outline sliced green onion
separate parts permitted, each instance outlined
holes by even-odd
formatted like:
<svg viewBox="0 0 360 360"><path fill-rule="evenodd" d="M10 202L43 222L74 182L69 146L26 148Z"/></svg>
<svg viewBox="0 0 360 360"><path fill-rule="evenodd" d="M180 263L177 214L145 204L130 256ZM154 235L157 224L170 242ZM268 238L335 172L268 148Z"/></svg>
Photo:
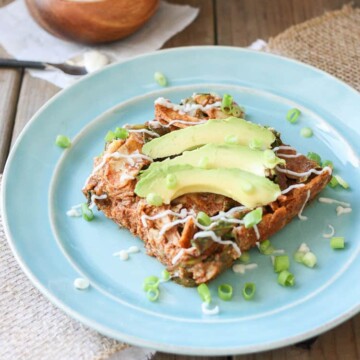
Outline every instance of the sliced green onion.
<svg viewBox="0 0 360 360"><path fill-rule="evenodd" d="M262 150L263 146L263 141L258 139L253 139L249 141L248 145L251 149L256 150Z"/></svg>
<svg viewBox="0 0 360 360"><path fill-rule="evenodd" d="M147 289L146 295L149 300L153 302L157 300L159 296L160 293L158 288L153 288L148 290Z"/></svg>
<svg viewBox="0 0 360 360"><path fill-rule="evenodd" d="M303 263L303 260L304 256L306 253L302 251L296 251L294 254L294 260L299 263Z"/></svg>
<svg viewBox="0 0 360 360"><path fill-rule="evenodd" d="M348 189L349 188L349 184L340 176L338 175L334 175L334 176L340 185L341 186L345 189Z"/></svg>
<svg viewBox="0 0 360 360"><path fill-rule="evenodd" d="M157 206L161 206L163 203L162 197L159 195L155 193L150 193L146 196L146 200L149 205Z"/></svg>
<svg viewBox="0 0 360 360"><path fill-rule="evenodd" d="M274 252L274 248L269 240L264 240L266 241L261 242L259 248L260 253L264 254L265 255L270 255Z"/></svg>
<svg viewBox="0 0 360 360"><path fill-rule="evenodd" d="M313 152L308 152L307 157L309 159L314 161L319 165L321 165L321 158L317 153Z"/></svg>
<svg viewBox="0 0 360 360"><path fill-rule="evenodd" d="M237 105L233 105L232 107L231 114L232 115L236 117L240 117L244 112L244 109L241 107Z"/></svg>
<svg viewBox="0 0 360 360"><path fill-rule="evenodd" d="M129 135L129 133L127 129L118 127L115 130L115 137L118 139L126 139Z"/></svg>
<svg viewBox="0 0 360 360"><path fill-rule="evenodd" d="M317 261L317 258L315 254L311 252L306 252L308 253L305 253L302 259L302 263L306 266L312 268L316 265Z"/></svg>
<svg viewBox="0 0 360 360"><path fill-rule="evenodd" d="M209 165L209 158L207 156L203 156L199 161L198 165L200 168L207 169Z"/></svg>
<svg viewBox="0 0 360 360"><path fill-rule="evenodd" d="M81 207L82 211L82 216L84 220L88 221L92 221L94 219L94 215L91 209L90 210L87 203L83 203Z"/></svg>
<svg viewBox="0 0 360 360"><path fill-rule="evenodd" d="M290 123L294 123L297 122L298 118L299 117L301 113L299 109L295 108L291 109L287 112L286 118Z"/></svg>
<svg viewBox="0 0 360 360"><path fill-rule="evenodd" d="M243 263L249 263L250 261L250 254L247 252L242 252L240 257L239 260Z"/></svg>
<svg viewBox="0 0 360 360"><path fill-rule="evenodd" d="M222 111L226 113L230 113L232 110L233 98L232 96L228 94L224 94L222 101L221 108Z"/></svg>
<svg viewBox="0 0 360 360"><path fill-rule="evenodd" d="M335 176L332 176L330 181L328 185L333 188L334 188L339 185L339 183Z"/></svg>
<svg viewBox="0 0 360 360"><path fill-rule="evenodd" d="M209 226L211 223L211 218L204 212L200 211L197 215L197 220L201 225L205 226Z"/></svg>
<svg viewBox="0 0 360 360"><path fill-rule="evenodd" d="M326 160L322 163L322 167L326 167L327 166L331 168L333 170L334 170L334 166L332 161L328 160Z"/></svg>
<svg viewBox="0 0 360 360"><path fill-rule="evenodd" d="M311 128L307 127L300 129L300 134L302 137L309 138L313 136L313 130Z"/></svg>
<svg viewBox="0 0 360 360"><path fill-rule="evenodd" d="M293 274L286 270L283 271L278 274L278 283L283 286L287 287L294 286L295 282L295 278Z"/></svg>
<svg viewBox="0 0 360 360"><path fill-rule="evenodd" d="M238 144L239 141L237 136L235 135L229 135L224 138L224 142L227 144Z"/></svg>
<svg viewBox="0 0 360 360"><path fill-rule="evenodd" d="M158 277L153 275L145 278L143 284L143 289L146 291L153 289L157 289L159 285L160 281Z"/></svg>
<svg viewBox="0 0 360 360"><path fill-rule="evenodd" d="M251 228L261 222L262 218L262 208L260 207L254 210L253 210L245 215L243 219L245 227L246 228Z"/></svg>
<svg viewBox="0 0 360 360"><path fill-rule="evenodd" d="M163 87L167 86L168 82L166 77L163 73L159 72L155 72L154 75L154 79L157 83L159 85Z"/></svg>
<svg viewBox="0 0 360 360"><path fill-rule="evenodd" d="M233 293L233 289L231 285L227 284L220 284L222 285L218 286L218 294L221 300L228 301L232 299Z"/></svg>
<svg viewBox="0 0 360 360"><path fill-rule="evenodd" d="M106 141L104 142L109 142L113 141L116 137L115 133L112 131L108 131L106 135L104 140Z"/></svg>
<svg viewBox="0 0 360 360"><path fill-rule="evenodd" d="M254 283L248 282L249 283L245 283L243 288L242 291L243 296L245 299L246 300L250 300L254 297L256 289L256 287Z"/></svg>
<svg viewBox="0 0 360 360"><path fill-rule="evenodd" d="M211 296L210 291L208 287L205 283L201 284L197 287L197 290L203 302L208 303L212 302L211 301Z"/></svg>
<svg viewBox="0 0 360 360"><path fill-rule="evenodd" d="M161 275L163 280L166 281L170 280L171 276L169 272L165 269L166 270L163 270Z"/></svg>
<svg viewBox="0 0 360 360"><path fill-rule="evenodd" d="M177 179L175 175L173 174L168 174L166 177L166 187L169 189L174 189L176 187L177 183Z"/></svg>
<svg viewBox="0 0 360 360"><path fill-rule="evenodd" d="M278 273L289 269L290 265L289 257L286 255L278 255L280 256L275 256L274 261L274 271Z"/></svg>
<svg viewBox="0 0 360 360"><path fill-rule="evenodd" d="M345 241L344 237L332 237L330 241L330 245L332 249L343 249L345 246Z"/></svg>
<svg viewBox="0 0 360 360"><path fill-rule="evenodd" d="M69 137L63 135L59 135L56 137L55 144L58 146L62 148L67 148L71 146L71 141Z"/></svg>

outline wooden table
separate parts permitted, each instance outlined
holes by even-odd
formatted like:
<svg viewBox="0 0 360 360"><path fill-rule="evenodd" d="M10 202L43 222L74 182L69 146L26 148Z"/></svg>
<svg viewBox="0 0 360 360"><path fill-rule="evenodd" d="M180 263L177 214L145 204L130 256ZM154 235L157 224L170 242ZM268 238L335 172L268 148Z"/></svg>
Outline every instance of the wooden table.
<svg viewBox="0 0 360 360"><path fill-rule="evenodd" d="M200 8L200 13L197 19L181 33L174 37L165 44L164 48L193 45L221 45L246 46L258 38L267 39L278 34L290 26L322 14L326 10L338 9L350 0L171 0L172 3L189 4ZM10 149L24 126L39 108L43 104L59 91L57 87L42 80L30 77L26 71L8 69L10 70L0 70L0 173L2 172ZM360 314L335 329L320 336L310 349L303 349L299 347L291 346L281 349L253 355L219 357L210 359L232 360L245 360L256 359L261 360L280 359L349 360L360 359ZM154 360L190 360L196 357L178 356L158 353ZM0 6L12 1L10 0L0 0ZM354 0L355 5L360 6L360 0ZM0 48L0 56L5 55L4 51ZM202 360L211 358L196 358Z"/></svg>

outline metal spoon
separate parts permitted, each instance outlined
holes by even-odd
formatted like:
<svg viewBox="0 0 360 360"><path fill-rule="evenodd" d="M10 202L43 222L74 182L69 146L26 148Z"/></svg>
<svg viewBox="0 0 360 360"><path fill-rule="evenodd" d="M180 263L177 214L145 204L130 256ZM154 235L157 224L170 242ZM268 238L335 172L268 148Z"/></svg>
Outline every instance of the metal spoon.
<svg viewBox="0 0 360 360"><path fill-rule="evenodd" d="M0 58L0 68L27 68L43 70L50 70L55 68L60 70L67 74L74 75L85 75L89 72L87 70L84 66L80 66L72 65L68 62L60 63L54 63L35 61L18 60L12 59Z"/></svg>

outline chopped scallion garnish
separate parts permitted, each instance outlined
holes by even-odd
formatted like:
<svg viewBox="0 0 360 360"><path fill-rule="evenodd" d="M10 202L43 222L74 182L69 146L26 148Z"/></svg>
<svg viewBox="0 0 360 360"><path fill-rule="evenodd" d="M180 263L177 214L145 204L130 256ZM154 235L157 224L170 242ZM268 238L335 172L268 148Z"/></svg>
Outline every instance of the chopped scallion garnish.
<svg viewBox="0 0 360 360"><path fill-rule="evenodd" d="M116 137L115 133L112 131L108 131L106 135L104 140L106 141L104 142L109 142L113 141Z"/></svg>
<svg viewBox="0 0 360 360"><path fill-rule="evenodd" d="M312 268L316 265L317 261L317 258L315 254L311 252L306 252L308 253L305 253L302 259L302 263L306 266Z"/></svg>
<svg viewBox="0 0 360 360"><path fill-rule="evenodd" d="M309 138L313 136L313 130L311 128L307 127L300 129L300 134L302 137Z"/></svg>
<svg viewBox="0 0 360 360"><path fill-rule="evenodd" d="M302 263L303 261L303 257L304 259L305 252L300 251L296 251L294 254L294 260L299 263Z"/></svg>
<svg viewBox="0 0 360 360"><path fill-rule="evenodd" d="M274 271L278 273L289 269L290 265L289 257L286 255L278 255L280 256L275 256L274 261Z"/></svg>
<svg viewBox="0 0 360 360"><path fill-rule="evenodd" d="M322 163L322 167L326 167L327 166L331 168L333 170L334 170L334 166L332 161L328 160L326 160Z"/></svg>
<svg viewBox="0 0 360 360"><path fill-rule="evenodd" d="M343 249L345 246L345 241L344 237L332 237L330 241L330 245L332 249Z"/></svg>
<svg viewBox="0 0 360 360"><path fill-rule="evenodd" d="M313 152L308 152L307 157L309 159L315 161L320 167L321 163L321 158L317 153Z"/></svg>
<svg viewBox="0 0 360 360"><path fill-rule="evenodd" d="M146 291L153 289L157 289L159 285L160 280L159 279L157 276L153 276L153 275L145 278L143 284L143 289Z"/></svg>
<svg viewBox="0 0 360 360"><path fill-rule="evenodd" d="M152 288L148 290L147 289L146 295L149 300L153 302L157 300L159 296L160 293L158 288Z"/></svg>
<svg viewBox="0 0 360 360"><path fill-rule="evenodd" d="M254 297L256 289L256 287L254 283L248 282L249 283L245 283L243 288L242 291L243 296L245 299L246 300L250 300Z"/></svg>
<svg viewBox="0 0 360 360"><path fill-rule="evenodd" d="M161 277L162 276L163 281L167 281L170 280L171 276L169 272L165 269L162 271Z"/></svg>
<svg viewBox="0 0 360 360"><path fill-rule="evenodd" d="M243 263L249 263L250 261L250 254L247 252L242 252L240 258L239 256L239 260Z"/></svg>
<svg viewBox="0 0 360 360"><path fill-rule="evenodd" d="M167 86L168 82L166 77L163 73L159 72L155 72L154 75L154 79L157 83L159 85L163 87Z"/></svg>
<svg viewBox="0 0 360 360"><path fill-rule="evenodd" d="M115 133L115 138L118 139L126 139L129 135L129 133L127 129L118 127L115 130L114 135Z"/></svg>
<svg viewBox="0 0 360 360"><path fill-rule="evenodd" d="M226 113L231 113L232 110L233 98L232 96L228 94L224 94L222 101L221 108L222 111Z"/></svg>
<svg viewBox="0 0 360 360"><path fill-rule="evenodd" d="M253 210L245 215L243 219L245 227L246 228L251 228L261 222L262 218L262 208L260 207L254 210Z"/></svg>
<svg viewBox="0 0 360 360"><path fill-rule="evenodd" d="M259 252L265 255L270 255L274 252L274 248L271 243L270 240L266 240L262 242L261 242L259 246Z"/></svg>
<svg viewBox="0 0 360 360"><path fill-rule="evenodd" d="M236 117L240 117L244 111L245 110L241 107L237 105L233 105L232 107L231 114L232 115Z"/></svg>
<svg viewBox="0 0 360 360"><path fill-rule="evenodd" d="M212 302L211 301L211 296L210 291L208 287L205 283L201 284L197 287L197 290L203 302L208 303Z"/></svg>
<svg viewBox="0 0 360 360"><path fill-rule="evenodd" d="M301 113L299 109L295 108L289 110L286 116L286 118L290 123L294 123L297 122L298 118L299 117Z"/></svg>
<svg viewBox="0 0 360 360"><path fill-rule="evenodd" d="M294 286L295 282L295 278L293 274L286 270L283 271L278 274L278 283L283 286L288 287Z"/></svg>
<svg viewBox="0 0 360 360"><path fill-rule="evenodd" d="M339 183L335 176L332 176L330 181L328 185L333 188L334 188L339 185Z"/></svg>
<svg viewBox="0 0 360 360"><path fill-rule="evenodd" d="M345 189L348 189L349 188L349 184L340 176L338 175L334 175L334 176L340 185L341 186Z"/></svg>
<svg viewBox="0 0 360 360"><path fill-rule="evenodd" d="M146 196L146 200L149 205L156 206L161 206L163 202L162 197L159 195L155 193L150 193Z"/></svg>
<svg viewBox="0 0 360 360"><path fill-rule="evenodd" d="M58 146L62 148L67 148L71 146L71 141L69 137L63 135L59 135L56 137L55 144Z"/></svg>
<svg viewBox="0 0 360 360"><path fill-rule="evenodd" d="M94 215L91 209L90 210L87 203L83 203L81 206L82 212L82 216L84 220L88 221L92 221L94 219Z"/></svg>
<svg viewBox="0 0 360 360"><path fill-rule="evenodd" d="M197 220L201 225L205 226L209 226L211 223L211 218L204 212L200 211L197 215Z"/></svg>
<svg viewBox="0 0 360 360"><path fill-rule="evenodd" d="M231 300L231 299L233 295L233 289L231 285L227 284L220 284L222 285L218 286L218 294L221 300L227 301Z"/></svg>

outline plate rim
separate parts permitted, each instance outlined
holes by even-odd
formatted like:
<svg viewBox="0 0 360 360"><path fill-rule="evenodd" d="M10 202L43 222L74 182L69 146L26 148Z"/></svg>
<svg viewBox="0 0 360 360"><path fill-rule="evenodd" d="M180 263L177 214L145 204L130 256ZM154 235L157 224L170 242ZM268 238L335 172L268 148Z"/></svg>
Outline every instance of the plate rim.
<svg viewBox="0 0 360 360"><path fill-rule="evenodd" d="M65 304L48 290L46 286L42 284L32 272L29 266L17 250L16 241L12 238L8 220L8 214L5 205L6 190L8 186L8 170L15 154L27 130L41 113L60 97L65 92L70 88L74 89L84 81L86 81L104 70L102 69L80 79L70 87L61 90L38 109L25 126L16 140L14 145L9 154L2 177L1 202L1 211L6 239L13 254L21 269L36 288L53 304L73 318L77 320L107 336L118 339L135 345L177 354L206 355L218 355L241 354L253 353L267 350L271 350L298 342L320 334L333 328L357 314L360 310L360 302L349 311L333 319L310 331L287 338L269 343L258 344L247 346L237 346L231 348L211 349L211 353L203 349L186 346L168 345L142 339L139 337L128 335L118 330L114 331L110 328L90 319L74 310ZM357 95L360 95L358 91L348 84L332 75L322 70L308 64L284 56L231 46L194 46L178 47L150 52L132 57L123 61L115 62L104 69L115 67L123 63L127 63L139 58L145 58L160 53L164 54L170 52L198 50L229 50L236 51L240 53L245 52L255 53L260 56L277 58L283 61L291 62L321 74L340 84ZM73 267L71 263L68 264Z"/></svg>

